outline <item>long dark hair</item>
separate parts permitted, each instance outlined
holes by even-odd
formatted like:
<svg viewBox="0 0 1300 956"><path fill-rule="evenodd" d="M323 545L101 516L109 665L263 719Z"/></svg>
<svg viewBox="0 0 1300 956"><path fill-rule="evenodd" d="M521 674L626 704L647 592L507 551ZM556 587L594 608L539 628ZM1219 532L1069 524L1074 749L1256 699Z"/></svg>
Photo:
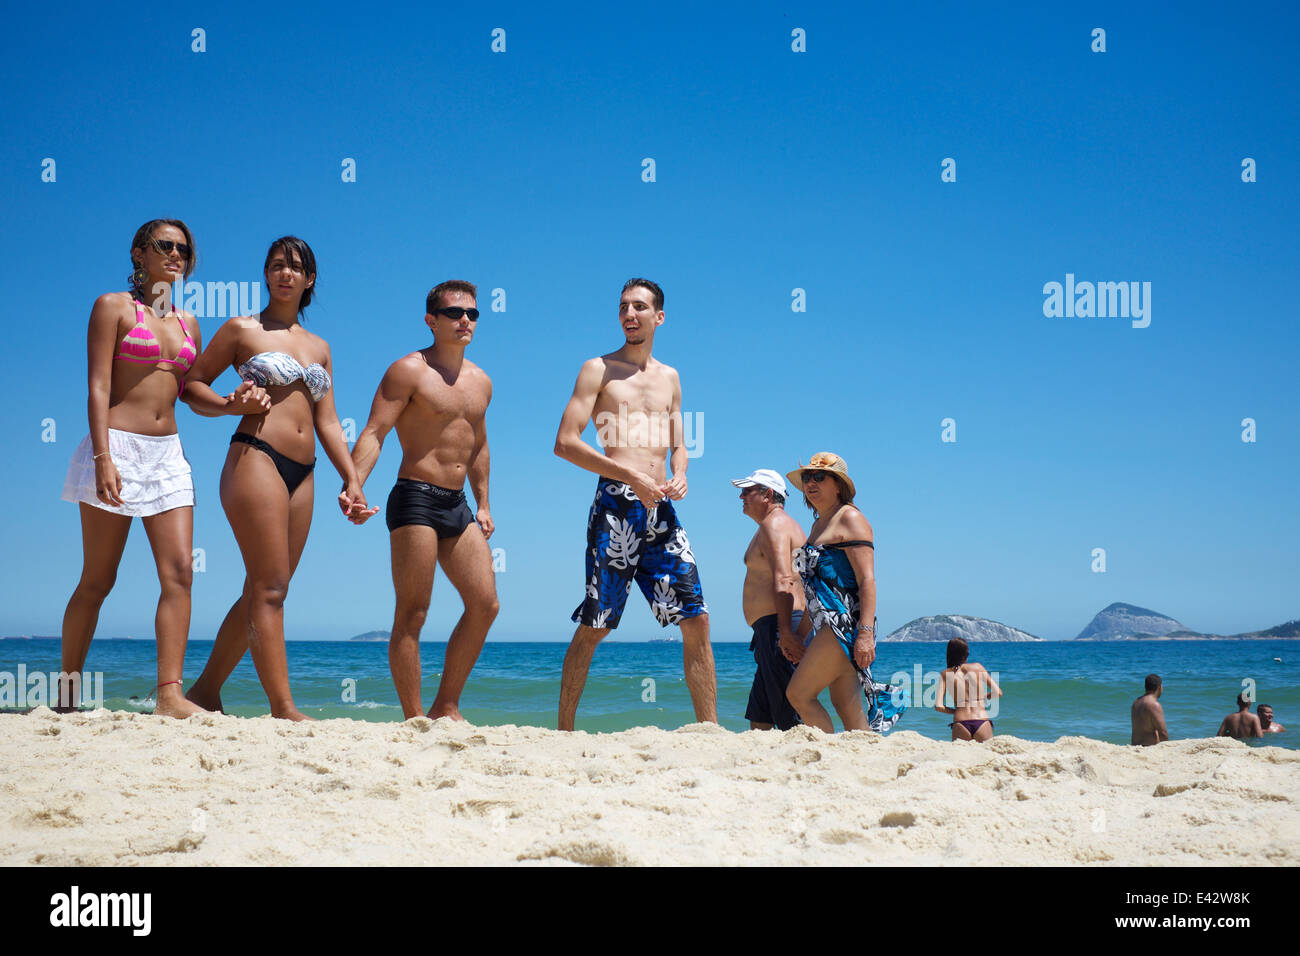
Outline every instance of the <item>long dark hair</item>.
<svg viewBox="0 0 1300 956"><path fill-rule="evenodd" d="M282 252L291 265L296 258L301 265L305 274L314 280L317 274L316 260L310 246L303 240L294 236L283 236L273 241L268 250L264 264L264 274L276 252ZM298 311L301 315L314 297L316 283L314 282L304 290L298 305Z"/></svg>
<svg viewBox="0 0 1300 956"><path fill-rule="evenodd" d="M946 655L948 667L956 667L966 662L969 655L969 646L966 640L959 638L954 638L949 641L947 645Z"/></svg>

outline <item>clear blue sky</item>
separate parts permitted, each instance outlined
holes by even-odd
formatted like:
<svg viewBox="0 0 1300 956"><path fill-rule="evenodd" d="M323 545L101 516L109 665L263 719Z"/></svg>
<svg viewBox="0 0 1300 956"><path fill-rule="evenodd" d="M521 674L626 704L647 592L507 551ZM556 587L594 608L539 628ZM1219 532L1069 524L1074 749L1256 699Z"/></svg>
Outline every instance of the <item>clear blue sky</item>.
<svg viewBox="0 0 1300 956"><path fill-rule="evenodd" d="M1115 599L1154 608L1200 631L1237 632L1300 617L1295 274L1297 270L1295 6L1265 3L1238 13L1212 4L839 8L744 4L718 14L696 4L570 11L509 4L451 9L233 4L163 9L13 8L7 24L0 152L8 227L0 237L13 343L0 412L8 439L0 633L55 634L81 565L77 508L58 499L70 455L85 432L85 323L96 294L124 288L132 232L156 215L186 219L201 250L197 281L256 281L268 241L289 231L311 242L321 269L308 325L332 343L340 414L363 424L377 380L393 358L426 344L423 296L439 280L458 276L507 293L506 313L485 312L469 355L495 378L489 413L495 545L507 551L496 639L566 640L583 588L584 523L596 479L552 455L554 431L582 359L618 347L617 298L626 277L651 276L668 294L655 354L681 371L685 410L704 416L704 443L679 512L691 536L717 640L747 639L739 605L742 552L753 530L727 479L831 449L846 458L876 535L880 626L887 632L922 614L967 612L1054 639L1071 637ZM320 457L316 521L288 600L290 638L339 638L391 624L392 594L383 516L356 530L335 514L333 469ZM242 565L218 498L218 476L235 419L201 419L182 409L178 420L197 483L196 544L207 551L207 572L196 577L192 638L208 638L241 585ZM1151 282L1151 325L1140 330L1121 318L1044 318L1042 286L1070 273L1081 280ZM151 635L156 581L143 530L137 524L99 635ZM425 638L445 639L460 603L440 576ZM661 636L636 594L616 639ZM382 504L400 459L394 438L366 488ZM957 182L939 181L944 157L957 160ZM957 442L940 442L942 419L956 419ZM1256 160L1258 182L1241 182L1242 158ZM807 53L791 52L792 29L806 29ZM1091 52L1093 27L1106 29L1106 53ZM57 421L57 442L41 442L42 419ZM340 181L343 158L356 160L357 182ZM1106 548L1107 573L1090 571L1096 547ZM793 288L806 289L807 312L791 311ZM1240 441L1245 417L1257 421L1258 441ZM193 28L206 30L206 53L191 52ZM41 182L43 158L56 160L56 182ZM489 49L496 27L506 29L506 53ZM642 182L643 158L655 159L657 182Z"/></svg>

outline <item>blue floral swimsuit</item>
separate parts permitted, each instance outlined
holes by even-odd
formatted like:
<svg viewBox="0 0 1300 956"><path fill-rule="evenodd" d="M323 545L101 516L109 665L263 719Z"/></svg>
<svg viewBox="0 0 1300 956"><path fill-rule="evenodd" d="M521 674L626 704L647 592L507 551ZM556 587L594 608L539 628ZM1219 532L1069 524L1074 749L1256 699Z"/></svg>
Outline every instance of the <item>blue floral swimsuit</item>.
<svg viewBox="0 0 1300 956"><path fill-rule="evenodd" d="M805 591L807 611L813 621L810 636L826 628L831 629L855 670L866 694L868 723L874 731L883 732L894 725L906 709L909 699L905 689L875 682L869 668L859 668L854 660L854 645L857 638L860 614L859 585L845 549L856 546L874 547L873 542L863 540L816 545L806 544L794 555L794 571L800 575Z"/></svg>
<svg viewBox="0 0 1300 956"><path fill-rule="evenodd" d="M634 579L661 625L665 627L706 612L694 556L684 529L680 526L671 500L666 498L647 509L628 484L601 477L589 515L586 566L586 597L573 614L571 620L593 628L617 628Z"/></svg>

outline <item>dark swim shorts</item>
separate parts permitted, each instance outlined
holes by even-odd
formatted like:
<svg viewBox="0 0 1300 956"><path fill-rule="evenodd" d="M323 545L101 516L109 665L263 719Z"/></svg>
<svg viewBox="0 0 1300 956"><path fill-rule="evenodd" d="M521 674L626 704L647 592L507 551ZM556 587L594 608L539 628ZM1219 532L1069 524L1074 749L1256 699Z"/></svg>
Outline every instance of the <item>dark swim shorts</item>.
<svg viewBox="0 0 1300 956"><path fill-rule="evenodd" d="M456 537L475 519L466 502L464 491L450 489L410 479L399 478L387 499L386 522L390 532L405 525L423 525L433 528L440 538Z"/></svg>
<svg viewBox="0 0 1300 956"><path fill-rule="evenodd" d="M778 730L787 730L801 723L800 717L787 700L786 691L796 668L782 653L779 646L778 616L774 614L759 619L753 623L753 635L750 646L756 665L756 670L745 715L749 721L774 725ZM803 614L797 610L791 616L796 633Z"/></svg>
<svg viewBox="0 0 1300 956"><path fill-rule="evenodd" d="M628 484L601 477L589 516L586 564L586 598L573 613L572 620L593 628L617 628L634 578L648 602L656 619L664 627L707 612L691 547L684 529L680 526L671 500L665 499L649 510L642 504Z"/></svg>

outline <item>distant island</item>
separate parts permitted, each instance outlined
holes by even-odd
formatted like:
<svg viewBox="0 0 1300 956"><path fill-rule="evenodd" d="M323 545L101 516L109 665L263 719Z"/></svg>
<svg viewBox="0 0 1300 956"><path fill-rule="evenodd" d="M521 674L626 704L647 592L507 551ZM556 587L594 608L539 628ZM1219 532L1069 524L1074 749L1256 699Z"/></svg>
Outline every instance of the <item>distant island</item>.
<svg viewBox="0 0 1300 956"><path fill-rule="evenodd" d="M955 638L962 638L969 643L1002 642L1037 642L1043 639L1011 626L987 619L964 615L934 615L913 620L882 638L884 642L946 642Z"/></svg>
<svg viewBox="0 0 1300 956"><path fill-rule="evenodd" d="M1152 610L1118 602L1108 606L1098 613L1074 640L1083 641L1213 640L1300 640L1300 620L1291 621L1266 630L1223 635L1193 631L1171 617Z"/></svg>
<svg viewBox="0 0 1300 956"><path fill-rule="evenodd" d="M351 637L348 641L357 642L372 642L389 641L392 632L385 630L374 630Z"/></svg>

